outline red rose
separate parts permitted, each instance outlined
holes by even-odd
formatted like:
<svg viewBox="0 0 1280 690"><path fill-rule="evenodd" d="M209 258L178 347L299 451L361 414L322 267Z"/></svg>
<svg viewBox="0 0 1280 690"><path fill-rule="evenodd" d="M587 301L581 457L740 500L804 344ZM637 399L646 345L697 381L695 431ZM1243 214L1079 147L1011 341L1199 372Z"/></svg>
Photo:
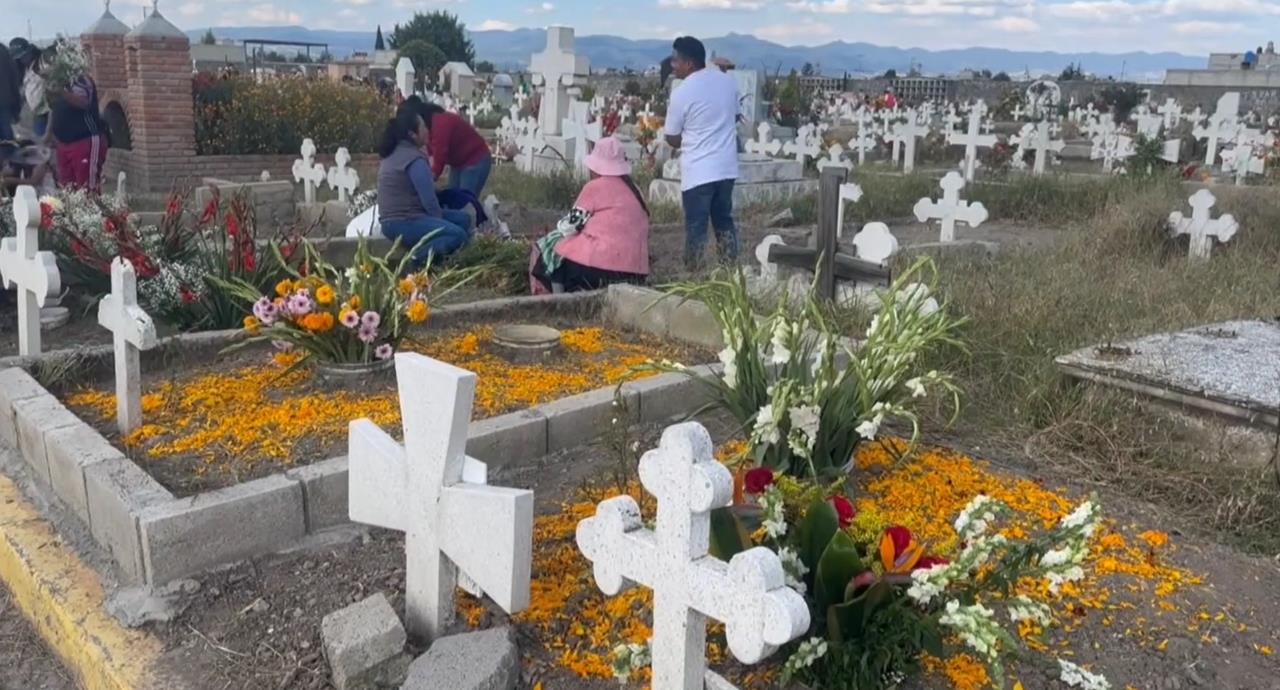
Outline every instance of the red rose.
<svg viewBox="0 0 1280 690"><path fill-rule="evenodd" d="M857 515L857 511L851 501L846 497L842 495L837 495L830 499L837 513L840 527L844 528L850 525Z"/></svg>
<svg viewBox="0 0 1280 690"><path fill-rule="evenodd" d="M764 492L767 488L773 484L775 479L773 471L767 468L755 468L748 471L744 478L744 488L747 493L754 494L758 494Z"/></svg>
<svg viewBox="0 0 1280 690"><path fill-rule="evenodd" d="M936 556L923 556L916 564L913 570L924 570L939 565L944 565L949 563L949 560L945 558Z"/></svg>

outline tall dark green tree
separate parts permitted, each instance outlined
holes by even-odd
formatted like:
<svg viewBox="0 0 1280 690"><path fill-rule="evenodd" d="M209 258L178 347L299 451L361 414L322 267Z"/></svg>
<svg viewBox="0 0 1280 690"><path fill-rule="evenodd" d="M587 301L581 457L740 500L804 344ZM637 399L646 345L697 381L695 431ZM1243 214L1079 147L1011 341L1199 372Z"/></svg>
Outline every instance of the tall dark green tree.
<svg viewBox="0 0 1280 690"><path fill-rule="evenodd" d="M432 84L436 80L440 70L448 60L445 54L438 48L422 40L414 39L398 46L399 56L408 57L413 64L419 78L424 83Z"/></svg>
<svg viewBox="0 0 1280 690"><path fill-rule="evenodd" d="M475 61L474 47L467 35L465 26L455 15L445 11L433 11L426 13L415 13L412 19L405 25L395 25L390 38L391 47L398 49L412 41L420 41L436 47L443 53L448 61L457 61L472 65Z"/></svg>
<svg viewBox="0 0 1280 690"><path fill-rule="evenodd" d="M217 43L216 37L210 27L205 33L201 39L201 43L205 45L213 45Z"/></svg>
<svg viewBox="0 0 1280 690"><path fill-rule="evenodd" d="M377 27L374 50L377 51L381 51L386 50L386 46L380 24Z"/></svg>

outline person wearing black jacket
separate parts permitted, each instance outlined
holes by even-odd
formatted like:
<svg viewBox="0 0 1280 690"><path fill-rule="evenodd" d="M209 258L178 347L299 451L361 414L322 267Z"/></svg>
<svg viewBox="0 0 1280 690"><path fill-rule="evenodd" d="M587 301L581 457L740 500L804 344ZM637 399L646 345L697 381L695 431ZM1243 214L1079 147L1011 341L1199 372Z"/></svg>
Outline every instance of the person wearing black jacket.
<svg viewBox="0 0 1280 690"><path fill-rule="evenodd" d="M20 116L22 105L22 89L17 67L7 47L0 44L0 141L9 141L14 139L13 124Z"/></svg>

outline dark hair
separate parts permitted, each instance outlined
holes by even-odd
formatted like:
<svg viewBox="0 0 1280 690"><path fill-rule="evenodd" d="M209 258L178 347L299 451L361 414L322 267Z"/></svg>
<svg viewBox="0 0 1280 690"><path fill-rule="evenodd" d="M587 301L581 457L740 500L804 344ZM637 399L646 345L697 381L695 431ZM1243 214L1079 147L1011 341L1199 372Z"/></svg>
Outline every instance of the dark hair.
<svg viewBox="0 0 1280 690"><path fill-rule="evenodd" d="M702 42L691 36L681 36L673 41L673 48L676 53L685 59L691 61L700 69L706 67L706 51Z"/></svg>
<svg viewBox="0 0 1280 690"><path fill-rule="evenodd" d="M401 111L407 109L411 110L421 117L427 126L431 127L434 116L445 112L443 108L436 104L427 102L415 94L404 100L400 107Z"/></svg>
<svg viewBox="0 0 1280 690"><path fill-rule="evenodd" d="M660 73L660 83L665 84L669 76L673 73L672 60L671 56L667 56L659 63Z"/></svg>
<svg viewBox="0 0 1280 690"><path fill-rule="evenodd" d="M641 192L630 175L622 175L620 177L636 197L646 215L649 216L650 212Z"/></svg>
<svg viewBox="0 0 1280 690"><path fill-rule="evenodd" d="M420 116L413 108L401 108L397 111L396 116L388 121L379 148L379 155L383 158L390 157L401 141L412 141L411 135L418 129Z"/></svg>

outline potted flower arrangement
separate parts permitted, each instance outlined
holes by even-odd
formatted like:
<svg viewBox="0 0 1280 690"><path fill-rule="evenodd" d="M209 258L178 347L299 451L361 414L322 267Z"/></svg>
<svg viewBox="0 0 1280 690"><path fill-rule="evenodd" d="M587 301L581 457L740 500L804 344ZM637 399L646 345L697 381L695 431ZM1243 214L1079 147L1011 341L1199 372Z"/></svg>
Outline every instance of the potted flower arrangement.
<svg viewBox="0 0 1280 690"><path fill-rule="evenodd" d="M243 280L222 281L221 285L252 307L252 313L244 317L243 326L248 337L229 350L268 340L283 349L298 349L305 355L300 362L311 361L326 377L339 378L389 369L410 324L421 324L429 318L430 298L438 299L469 281L470 275L459 277L459 271L445 271L430 277L429 266L416 271L408 271L414 252L405 252L400 260L393 260L397 247L380 257L370 253L367 238L360 238L350 268L342 269L325 260L310 242L302 242L305 259L267 294ZM433 289L437 284L450 286L437 292Z"/></svg>
<svg viewBox="0 0 1280 690"><path fill-rule="evenodd" d="M829 310L811 300L798 307L781 300L772 315L756 315L742 273L673 288L674 295L703 301L723 330L722 373L711 380L676 365L658 364L650 368L683 372L708 385L711 404L737 419L748 441L736 460L734 506L712 511L711 551L723 559L754 546L767 546L778 554L789 584L806 597L813 623L809 638L793 646L782 670L782 681L817 689L894 687L918 667L925 652L940 656L947 644L961 644L987 664L998 687L1003 687L1003 657L1018 650L1018 642L997 619L994 607L1004 607L1009 621L1046 625L1052 616L1047 606L1023 595L1029 582L1047 580L1050 590L1084 575L1080 567L1101 514L1090 500L1049 530L1016 540L997 529L1009 510L987 496L978 496L954 520L959 548L941 557L904 527L874 515L860 521L853 498L852 459L860 444L880 442L881 427L891 419L911 425L913 444L919 435L918 404L940 393L958 410L959 391L947 373L922 370L924 357L938 347L963 348L955 334L961 322L935 301L936 275L927 258L903 272L880 298L881 305L860 343L843 337ZM1088 672L1062 661L1064 675L1094 678Z"/></svg>

